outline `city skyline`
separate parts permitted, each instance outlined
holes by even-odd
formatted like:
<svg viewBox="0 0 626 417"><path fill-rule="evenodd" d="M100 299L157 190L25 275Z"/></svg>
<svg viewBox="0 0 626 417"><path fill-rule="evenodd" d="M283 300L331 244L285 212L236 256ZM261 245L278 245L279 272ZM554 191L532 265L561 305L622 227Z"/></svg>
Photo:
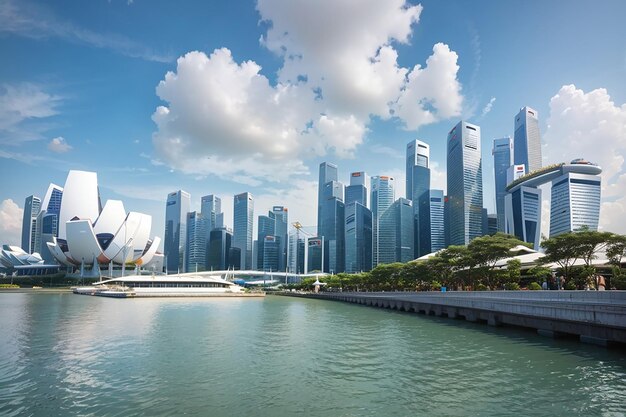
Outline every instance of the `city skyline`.
<svg viewBox="0 0 626 417"><path fill-rule="evenodd" d="M605 52L620 45L617 39L593 30L594 25L610 25L625 5L607 2L591 7L582 3L566 8L533 2L523 6L537 17L533 32L522 27L513 36L504 21L511 12L510 5L478 7L483 13L467 13L474 6L452 1L446 4L389 2L357 17L335 2L336 14L355 24L343 29L324 23L332 38L300 39L300 43L278 37L275 28L294 30L300 10L271 2L243 3L214 11L195 3L180 12L199 15L187 24L195 38L165 31L150 45L147 25L131 30L149 6L140 2L79 5L69 11L53 4L2 1L0 46L13 56L12 64L0 69L0 102L6 111L0 119L0 171L12 182L0 188L0 233L7 242L19 244L24 197L33 194L41 198L49 182L62 183L69 169L87 169L99 172L103 199L124 199L130 209L153 214L155 233L164 237L165 214L163 208L167 194L183 188L191 194L191 211L200 211L200 197L211 193L222 197L225 224L232 227L232 195L248 191L255 196L254 218L279 204L289 208L291 221L316 226L315 194L318 163L328 161L338 165L338 181L347 184L351 172L366 171L369 175L394 177L397 200L405 188L404 150L407 143L416 139L431 145L431 188L447 191L445 145L447 132L461 119L481 127L484 203L490 213L495 213L492 148L493 138L514 137L514 116L526 105L538 111L544 165L582 157L603 166L601 228L624 233L624 225L616 220L625 213L624 122L626 116L625 57ZM221 157L200 165L185 153L190 165L181 165L168 142L168 134L181 133L169 118L191 103L181 93L195 86L204 96L221 97L203 81L231 79L221 93L240 93L252 99L250 106L238 107L243 117L258 114L259 118L241 126L273 133L272 125L288 128L315 110L294 107L291 120L274 118L281 107L251 114L263 96L251 96L244 83L250 73L262 92L275 93L280 83L294 99L301 98L299 87L321 83L319 74L328 75L317 100L327 107L324 117L314 118L316 131L307 147L287 129L284 141L244 135L234 132L231 125L219 125L226 140L193 143L189 151L204 155L210 150ZM310 42L334 52L345 52L355 45L354 34L370 22L369 31L378 37L361 49L356 48L353 67L345 69L334 61L322 66L323 55ZM551 30L555 21L577 20L583 16L591 23L588 30L575 31L563 24L550 41L536 34ZM384 69L403 73L407 78L392 86L376 83ZM444 103L424 83L447 88L458 101ZM282 43L303 55L303 62L291 63L280 54ZM241 23L241 35L223 25L205 24L229 16ZM468 27L447 30L441 23L453 16L464 16ZM493 75L507 49L516 49L516 55L497 78ZM350 82L336 83L348 74L347 81L361 77L369 83L365 92ZM397 97L395 107L380 106L382 91ZM382 25L373 12L388 14L396 29ZM68 63L80 63L84 68L51 60L52 55L65 55ZM107 84L124 91L119 100L112 98ZM250 171L232 171L232 156ZM209 166L221 172L200 172L190 164ZM188 73L193 63L203 64L203 73ZM551 71L532 72L540 62L551 66ZM39 22L52 22L62 29L52 32ZM163 22L168 10L156 12L155 21ZM120 34L107 43L99 33ZM317 12L328 11L329 3L319 2ZM17 28L8 19L31 23ZM403 84L404 94L388 93ZM338 141L330 138L335 131L341 132ZM181 137L190 139L189 125ZM206 133L207 126L201 124L194 127ZM544 210L542 220L550 219Z"/></svg>

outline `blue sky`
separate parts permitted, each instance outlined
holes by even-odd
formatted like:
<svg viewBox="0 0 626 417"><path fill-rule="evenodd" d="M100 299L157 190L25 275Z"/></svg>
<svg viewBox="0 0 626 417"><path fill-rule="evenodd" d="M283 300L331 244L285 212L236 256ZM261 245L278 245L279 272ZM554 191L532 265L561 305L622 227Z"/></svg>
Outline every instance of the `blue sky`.
<svg viewBox="0 0 626 417"><path fill-rule="evenodd" d="M369 175L392 174L398 179L396 197L404 196L404 149L407 141L418 138L430 144L434 166L433 187L445 188L445 142L447 131L462 118L482 126L484 205L493 213L492 139L513 134L513 117L524 104L539 110L545 164L583 156L605 167L601 227L626 233L622 218L626 213L626 82L626 29L623 24L626 2L528 1L520 3L488 1L424 1L420 3L369 0L184 2L110 0L47 2L0 0L0 124L0 238L1 242L17 243L24 197L31 194L43 196L49 181L63 185L68 169L97 170L103 199L123 199L128 210L142 211L154 216L153 232L162 237L166 194L182 187L192 194L192 208L199 209L200 196L212 193L222 196L227 223L232 224L232 194L250 190L256 197L256 216L278 203L290 207L291 220L315 225L317 164L326 159L339 165L340 180L347 182L350 171L365 170Z"/></svg>

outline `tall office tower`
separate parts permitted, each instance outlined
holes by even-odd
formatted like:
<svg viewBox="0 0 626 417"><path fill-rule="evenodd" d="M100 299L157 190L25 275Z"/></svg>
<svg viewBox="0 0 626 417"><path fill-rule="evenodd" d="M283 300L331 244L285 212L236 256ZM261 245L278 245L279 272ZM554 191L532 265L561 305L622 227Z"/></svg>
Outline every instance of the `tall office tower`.
<svg viewBox="0 0 626 417"><path fill-rule="evenodd" d="M40 212L37 225L39 236L39 243L41 247L39 252L45 264L55 264L59 262L56 259L52 254L47 244L48 242L52 243L58 232L58 214L46 214L42 216ZM40 217L42 221L38 221ZM38 226L41 222L41 227Z"/></svg>
<svg viewBox="0 0 626 417"><path fill-rule="evenodd" d="M542 162L541 143L538 118L538 112L529 107L523 107L515 117L514 132L514 164L518 165L523 164L527 173L532 172L542 167Z"/></svg>
<svg viewBox="0 0 626 417"><path fill-rule="evenodd" d="M406 156L406 198L412 201L415 218L415 228L414 239L415 257L419 257L429 253L431 232L430 229L430 203L429 199L430 181L430 150L429 145L424 142L417 140L407 143Z"/></svg>
<svg viewBox="0 0 626 417"><path fill-rule="evenodd" d="M269 216L261 215L258 216L257 239L257 247L256 256L257 258L256 269L262 271L269 270L269 268L265 268L264 261L264 243L267 236L275 236L275 219Z"/></svg>
<svg viewBox="0 0 626 417"><path fill-rule="evenodd" d="M279 270L279 259L281 247L280 246L280 239L273 235L269 235L264 237L263 246L262 244L263 250L262 254L263 262L263 270L268 271L275 271Z"/></svg>
<svg viewBox="0 0 626 417"><path fill-rule="evenodd" d="M514 235L523 241L533 244L535 250L539 250L541 220L542 192L539 188L521 185L517 185L510 189L505 196L505 233Z"/></svg>
<svg viewBox="0 0 626 417"><path fill-rule="evenodd" d="M509 167L513 165L513 155L512 151L513 145L512 141L510 137L507 137L499 139L495 139L494 142L492 153L494 160L495 193L496 197L496 209L498 229L500 231L504 231L504 198L506 194L507 178L507 172Z"/></svg>
<svg viewBox="0 0 626 417"><path fill-rule="evenodd" d="M450 245L466 245L473 239L482 235L482 216L483 200L480 126L461 121L449 132L447 142L447 177L448 195L450 207Z"/></svg>
<svg viewBox="0 0 626 417"><path fill-rule="evenodd" d="M365 207L369 207L368 200L368 190L370 189L369 178L365 172L352 172L350 178L350 185L345 190L345 203L346 207L352 203L357 202Z"/></svg>
<svg viewBox="0 0 626 417"><path fill-rule="evenodd" d="M382 227L380 221L383 214L393 203L395 199L395 181L393 177L385 176L375 176L371 178L371 205L373 229L373 267L383 262L379 259L380 251L388 251L392 249L384 247L393 239L393 231L386 227Z"/></svg>
<svg viewBox="0 0 626 417"><path fill-rule="evenodd" d="M451 245L450 240L450 207L449 198L446 194L444 197L444 226L445 246L446 248Z"/></svg>
<svg viewBox="0 0 626 417"><path fill-rule="evenodd" d="M21 245L23 250L31 254L35 251L35 241L37 226L37 217L39 214L41 207L41 199L33 195L26 197L24 205Z"/></svg>
<svg viewBox="0 0 626 417"><path fill-rule="evenodd" d="M234 223L233 232L233 241L232 246L241 249L241 269L246 270L252 269L253 239L253 230L254 200L250 192L245 192L234 196L234 214L233 219Z"/></svg>
<svg viewBox="0 0 626 417"><path fill-rule="evenodd" d="M325 200L324 195L325 185L329 182L333 181L337 182L338 178L337 175L337 166L331 163L324 162L320 164L319 172L318 191L318 207L317 224L318 236L322 236L321 231L323 228L323 218L324 216L322 212L323 203Z"/></svg>
<svg viewBox="0 0 626 417"><path fill-rule="evenodd" d="M305 264L307 267L305 273L316 271L322 271L325 262L324 255L324 240L320 237L312 237L307 239L307 243L306 260Z"/></svg>
<svg viewBox="0 0 626 417"><path fill-rule="evenodd" d="M428 249L428 253L435 252L445 248L445 233L444 210L444 195L443 190L434 189L429 191L430 201L430 226L431 224L430 233L430 246Z"/></svg>
<svg viewBox="0 0 626 417"><path fill-rule="evenodd" d="M283 206L273 206L271 211L269 213L269 217L273 218L275 223L275 229L274 234L277 238L279 246L278 259L278 265L277 269L285 272L287 264L287 255L288 233L288 209Z"/></svg>
<svg viewBox="0 0 626 417"><path fill-rule="evenodd" d="M494 236L499 230L498 227L497 217L497 214L490 214L492 213L488 214L488 235Z"/></svg>
<svg viewBox="0 0 626 417"><path fill-rule="evenodd" d="M229 256L231 252L232 236L231 231L224 227L223 227L212 230L209 234L209 241L207 257L207 270L225 270L233 268L235 266ZM240 253L238 252L236 262L238 265L240 262Z"/></svg>
<svg viewBox="0 0 626 417"><path fill-rule="evenodd" d="M207 263L207 248L208 244L207 240L208 236L207 229L208 222L200 212L195 211L187 213L186 255L185 270L187 272L204 271Z"/></svg>
<svg viewBox="0 0 626 417"><path fill-rule="evenodd" d="M185 264L186 258L187 213L189 212L190 204L190 194L180 189L179 191L168 194L166 206L164 246L165 266L168 273L174 273L186 270Z"/></svg>
<svg viewBox="0 0 626 417"><path fill-rule="evenodd" d="M345 207L345 271L349 273L354 273L364 271L370 271L372 268L372 214L370 210L359 202L355 201Z"/></svg>
<svg viewBox="0 0 626 417"><path fill-rule="evenodd" d="M206 195L201 198L201 212L206 222L207 236L212 229L223 227L223 215L221 207L221 200L218 196L212 195Z"/></svg>
<svg viewBox="0 0 626 417"><path fill-rule="evenodd" d="M511 165L507 171L506 176L506 181L507 185L516 180L520 178L526 174L525 167L524 165Z"/></svg>
<svg viewBox="0 0 626 417"><path fill-rule="evenodd" d="M488 235L488 212L486 208L483 208L482 211L482 231L481 235L484 236Z"/></svg>
<svg viewBox="0 0 626 417"><path fill-rule="evenodd" d="M550 237L577 230L584 226L593 231L597 231L599 219L601 190L601 175L567 172L552 181L551 196L550 227Z"/></svg>
<svg viewBox="0 0 626 417"><path fill-rule="evenodd" d="M305 270L305 262L306 238L298 229L294 229L290 234L289 241L289 251L288 255L289 273L302 274Z"/></svg>
<svg viewBox="0 0 626 417"><path fill-rule="evenodd" d="M345 246L345 237L344 224L345 206L343 202L343 185L335 181L326 182L322 195L321 220L320 237L324 238L324 272L334 273L343 272L344 268Z"/></svg>
<svg viewBox="0 0 626 417"><path fill-rule="evenodd" d="M378 258L379 264L398 262L407 262L415 259L414 252L414 212L411 201L403 198L399 198L383 213L380 219L380 230L385 232L380 234L379 239L379 253Z"/></svg>

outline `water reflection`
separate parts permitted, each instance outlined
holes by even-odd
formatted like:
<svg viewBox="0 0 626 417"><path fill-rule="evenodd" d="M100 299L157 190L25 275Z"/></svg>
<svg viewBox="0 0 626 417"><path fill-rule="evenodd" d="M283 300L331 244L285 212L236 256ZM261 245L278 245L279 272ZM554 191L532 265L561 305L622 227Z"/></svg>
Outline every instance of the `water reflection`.
<svg viewBox="0 0 626 417"><path fill-rule="evenodd" d="M264 299L144 299L122 300L64 295L1 294L0 381L0 415L61 415L65 414L126 415L176 415L181 414L287 416L303 413L316 416L357 415L619 415L625 412L623 394L626 387L625 359L622 351L613 351L565 341L553 341L528 332L324 301L268 297Z"/></svg>

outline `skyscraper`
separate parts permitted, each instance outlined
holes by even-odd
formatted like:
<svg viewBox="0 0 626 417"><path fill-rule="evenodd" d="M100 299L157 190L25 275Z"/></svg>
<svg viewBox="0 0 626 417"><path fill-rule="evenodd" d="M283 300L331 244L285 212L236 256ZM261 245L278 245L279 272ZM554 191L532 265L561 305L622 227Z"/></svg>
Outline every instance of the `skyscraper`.
<svg viewBox="0 0 626 417"><path fill-rule="evenodd" d="M369 182L369 178L366 173L361 171L362 172L355 172L351 173L350 180L350 184L345 190L345 203L346 207L352 203L357 202L365 207L369 207L368 202L368 192L370 187Z"/></svg>
<svg viewBox="0 0 626 417"><path fill-rule="evenodd" d="M223 227L223 215L221 207L221 200L218 196L212 195L206 195L201 198L201 212L206 222L207 234L215 228Z"/></svg>
<svg viewBox="0 0 626 417"><path fill-rule="evenodd" d="M234 196L234 213L233 242L232 246L241 249L241 267L243 270L252 269L253 228L254 202L252 196L248 191Z"/></svg>
<svg viewBox="0 0 626 417"><path fill-rule="evenodd" d="M514 130L514 163L517 165L521 164L525 165L526 172L530 173L542 167L542 162L541 143L537 111L529 107L523 107L515 117Z"/></svg>
<svg viewBox="0 0 626 417"><path fill-rule="evenodd" d="M430 216L430 231L431 235L430 242L430 246L428 249L428 254L445 248L445 233L444 210L444 195L443 190L438 190L434 189L429 191L430 201L430 208L429 212Z"/></svg>
<svg viewBox="0 0 626 417"><path fill-rule="evenodd" d="M513 156L512 152L513 144L510 137L506 137L499 139L495 139L494 142L492 153L494 160L495 193L496 197L496 210L498 230L504 232L504 198L506 194L507 178L507 171L512 164L513 166Z"/></svg>
<svg viewBox="0 0 626 417"><path fill-rule="evenodd" d="M381 224L380 220L383 214L393 203L395 199L394 178L387 176L375 176L371 178L372 191L371 192L371 205L373 229L373 265L374 267L383 261L379 259L381 251L389 251L394 249L389 247L390 243L393 239L393 235L394 231ZM388 260L388 257L383 258Z"/></svg>
<svg viewBox="0 0 626 417"><path fill-rule="evenodd" d="M186 256L186 272L203 271L205 270L207 262L207 249L208 245L207 238L208 238L207 227L208 222L201 213L195 211L187 213Z"/></svg>
<svg viewBox="0 0 626 417"><path fill-rule="evenodd" d="M324 249L324 263L323 268L324 272L332 272L336 273L343 272L345 251L344 246L344 213L345 207L343 202L344 194L344 188L343 184L337 181L337 166L323 161L320 166L318 189L318 236L324 240L323 251Z"/></svg>
<svg viewBox="0 0 626 417"><path fill-rule="evenodd" d="M231 231L224 227L213 229L209 234L209 241L207 257L207 270L226 270L235 267L234 263L231 261L237 261L238 266L240 263L240 259L232 260L229 256L231 252L232 236ZM240 252L237 252L237 257L240 258Z"/></svg>
<svg viewBox="0 0 626 417"><path fill-rule="evenodd" d="M519 185L512 188L505 196L505 232L509 234L514 235L524 242L533 243L534 249L539 250L541 218L541 210L542 192L540 188Z"/></svg>
<svg viewBox="0 0 626 417"><path fill-rule="evenodd" d="M378 264L398 262L408 262L415 259L414 252L414 212L411 201L403 198L398 198L382 215L379 222L381 233L379 237L379 245Z"/></svg>
<svg viewBox="0 0 626 417"><path fill-rule="evenodd" d="M372 266L372 214L370 210L359 202L355 201L345 207L345 271L351 273L371 270Z"/></svg>
<svg viewBox="0 0 626 417"><path fill-rule="evenodd" d="M269 265L266 269L264 261L264 246L265 238L269 236L275 236L275 220L273 217L262 215L258 216L257 239L257 269L262 271L269 270ZM275 271L278 268L274 266L273 270Z"/></svg>
<svg viewBox="0 0 626 417"><path fill-rule="evenodd" d="M320 164L319 172L318 191L318 214L317 218L318 222L317 226L318 228L318 236L321 236L321 231L323 228L323 215L322 211L323 203L325 200L323 196L326 183L333 181L337 182L337 166L331 163L325 162Z"/></svg>
<svg viewBox="0 0 626 417"><path fill-rule="evenodd" d="M278 258L278 270L285 271L287 264L288 217L288 209L283 206L273 206L271 211L269 212L269 216L274 219L275 227L274 235L277 239L279 247Z"/></svg>
<svg viewBox="0 0 626 417"><path fill-rule="evenodd" d="M165 229L164 246L165 266L168 273L175 273L181 271L185 271L186 251L186 243L187 227L186 229L187 216L190 206L190 194L180 189L179 191L170 193L167 198L165 218Z"/></svg>
<svg viewBox="0 0 626 417"><path fill-rule="evenodd" d="M24 206L21 245L23 250L31 254L35 251L35 241L37 226L37 217L39 214L41 207L41 199L33 195L26 197Z"/></svg>
<svg viewBox="0 0 626 417"><path fill-rule="evenodd" d="M550 227L550 237L577 230L584 226L593 231L597 231L599 220L601 189L601 175L567 172L552 181L551 196Z"/></svg>
<svg viewBox="0 0 626 417"><path fill-rule="evenodd" d="M289 251L288 255L289 259L289 273L301 274L305 272L305 258L306 240L305 236L301 234L299 229L295 229L290 233L289 244Z"/></svg>
<svg viewBox="0 0 626 417"><path fill-rule="evenodd" d="M424 142L417 140L407 143L406 168L406 191L407 199L411 200L415 218L414 223L415 230L414 235L415 241L414 245L415 251L415 257L419 257L429 253L431 232L430 227L430 198L429 194L430 186L430 146Z"/></svg>
<svg viewBox="0 0 626 417"><path fill-rule="evenodd" d="M473 239L482 235L482 214L483 202L482 179L481 144L480 127L461 120L449 133L447 141L447 174L448 196L450 207L449 211L450 245L466 245Z"/></svg>

